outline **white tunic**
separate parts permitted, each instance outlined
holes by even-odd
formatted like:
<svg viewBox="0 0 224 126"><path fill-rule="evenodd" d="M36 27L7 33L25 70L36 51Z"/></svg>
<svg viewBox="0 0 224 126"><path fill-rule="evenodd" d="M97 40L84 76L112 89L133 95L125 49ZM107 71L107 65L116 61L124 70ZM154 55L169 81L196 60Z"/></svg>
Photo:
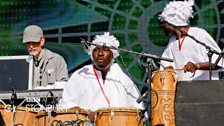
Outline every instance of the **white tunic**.
<svg viewBox="0 0 224 126"><path fill-rule="evenodd" d="M195 41L189 37L186 37L182 45L181 50L179 50L179 42L181 42L183 38L183 36L180 40L176 40L176 36L172 36L174 37L171 37L168 45L164 52L163 51L162 57L170 58L174 60L171 62L161 61L161 64L167 67L168 66L172 66L175 68L173 69L179 68L183 68L186 63L189 62L197 63L204 62L208 62L209 60L207 53L208 52L205 47ZM204 30L200 28L194 27L190 27L188 33L189 35L193 36L198 40L206 44L206 45L219 52L221 52L221 51L217 44L209 34ZM182 70L177 70L176 72L179 80L208 80L209 78L209 71L207 70L197 70L193 78L190 77L194 74L190 72L183 73L185 72ZM213 54L212 59L212 63L214 63L219 55ZM212 79L218 79L216 71L213 71ZM223 60L220 60L219 64L217 65L222 66L222 64Z"/></svg>
<svg viewBox="0 0 224 126"><path fill-rule="evenodd" d="M63 104L63 108L71 108L77 106L84 109L89 109L94 111L100 108L105 107L133 107L143 109L143 108L142 104L137 104L136 100L139 96L139 92L138 90L130 78L125 74L124 73L118 65L119 64L113 63L115 64L112 64L109 72L108 72L104 85L103 82L101 72L96 70L97 75L99 79L100 83L98 81L96 76L94 72L94 69L92 65L88 65L73 73L64 89L63 94L62 100ZM101 84L102 88L101 90L100 86ZM108 98L108 102L107 100L106 98Z"/></svg>

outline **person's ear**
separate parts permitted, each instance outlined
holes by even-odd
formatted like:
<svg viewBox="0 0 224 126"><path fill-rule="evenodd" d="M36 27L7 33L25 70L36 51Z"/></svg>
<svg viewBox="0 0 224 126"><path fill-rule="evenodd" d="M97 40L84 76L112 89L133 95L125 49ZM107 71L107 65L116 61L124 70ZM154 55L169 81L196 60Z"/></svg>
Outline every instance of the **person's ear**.
<svg viewBox="0 0 224 126"><path fill-rule="evenodd" d="M45 43L45 38L41 37L40 42L40 43L42 47Z"/></svg>

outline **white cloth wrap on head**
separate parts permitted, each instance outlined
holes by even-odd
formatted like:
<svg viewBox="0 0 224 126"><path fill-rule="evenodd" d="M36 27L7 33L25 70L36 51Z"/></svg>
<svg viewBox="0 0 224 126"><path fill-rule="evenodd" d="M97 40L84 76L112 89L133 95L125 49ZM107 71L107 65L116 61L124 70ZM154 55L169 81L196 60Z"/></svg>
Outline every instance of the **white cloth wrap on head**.
<svg viewBox="0 0 224 126"><path fill-rule="evenodd" d="M113 37L115 36L109 34L109 32L106 32L102 35L96 35L93 41L92 42L93 44L102 45L100 46L104 45L109 47L112 46L116 48L118 48L120 44L116 37ZM92 54L93 49L97 46L91 45L89 49L88 53L91 57L91 59L93 59ZM120 55L119 54L118 50L111 49L111 50L113 53L114 58L115 58Z"/></svg>
<svg viewBox="0 0 224 126"><path fill-rule="evenodd" d="M167 5L166 6L163 11L159 16L159 19L163 21L165 21L173 25L178 26L184 26L188 25L189 19L194 17L193 16L192 13L193 13L193 9L192 7L194 4L194 0L191 0L187 1L173 1L171 2Z"/></svg>

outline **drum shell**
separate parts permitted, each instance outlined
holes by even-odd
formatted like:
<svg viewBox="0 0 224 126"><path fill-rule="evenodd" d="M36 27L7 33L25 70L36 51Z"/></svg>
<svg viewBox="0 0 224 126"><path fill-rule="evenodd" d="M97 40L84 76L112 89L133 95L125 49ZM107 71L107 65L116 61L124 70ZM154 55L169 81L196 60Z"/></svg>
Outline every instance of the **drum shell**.
<svg viewBox="0 0 224 126"><path fill-rule="evenodd" d="M167 126L175 126L174 106L175 95L176 91L176 84L177 80L175 76L175 73L171 70L160 70L162 71L157 71L152 74L152 78L151 87L152 87L151 96L152 116L152 126L160 125L161 124Z"/></svg>
<svg viewBox="0 0 224 126"><path fill-rule="evenodd" d="M15 120L15 124L13 125L32 126L33 126L37 112L33 111L29 108L20 106L17 106L16 111ZM1 122L5 124L5 126L12 126L13 124L13 122L14 112L10 111L10 109L12 109L10 105L0 105L0 112L2 117L2 121L3 121L5 122Z"/></svg>
<svg viewBox="0 0 224 126"><path fill-rule="evenodd" d="M49 117L49 113L45 111L43 111L39 112L36 116L36 126L50 126L53 122L54 124L61 121L63 123L67 123L69 121L77 121L75 120L80 119L84 121L86 120L88 115L86 110L77 110L65 109L63 110L57 111L55 116L51 115ZM87 126L83 122L81 126Z"/></svg>
<svg viewBox="0 0 224 126"><path fill-rule="evenodd" d="M96 123L95 121L96 126L143 126L143 122L141 116L141 111L137 109L133 108L103 108L98 110L97 109Z"/></svg>

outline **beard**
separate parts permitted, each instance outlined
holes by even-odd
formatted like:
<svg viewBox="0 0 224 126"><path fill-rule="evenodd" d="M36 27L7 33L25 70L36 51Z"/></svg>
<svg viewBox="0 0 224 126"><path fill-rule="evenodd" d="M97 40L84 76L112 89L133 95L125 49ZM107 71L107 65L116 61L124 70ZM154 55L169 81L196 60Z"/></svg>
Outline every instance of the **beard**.
<svg viewBox="0 0 224 126"><path fill-rule="evenodd" d="M28 50L29 55L31 55L35 57L36 58L38 58L39 54L40 54L41 50L35 49L31 49L33 50Z"/></svg>

